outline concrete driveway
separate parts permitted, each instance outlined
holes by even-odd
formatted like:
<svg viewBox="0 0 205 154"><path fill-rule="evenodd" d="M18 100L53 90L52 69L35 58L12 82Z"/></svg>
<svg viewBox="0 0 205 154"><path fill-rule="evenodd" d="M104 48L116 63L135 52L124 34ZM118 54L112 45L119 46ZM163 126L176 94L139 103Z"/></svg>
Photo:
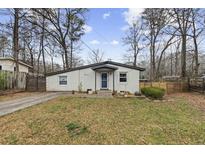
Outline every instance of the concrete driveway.
<svg viewBox="0 0 205 154"><path fill-rule="evenodd" d="M50 92L48 93L44 93L40 94L40 93L30 96L27 96L23 98L19 98L14 100L4 101L0 103L0 116L2 116L16 111L19 110L32 106L37 104L42 103L55 98L59 96L63 95L66 93L56 92Z"/></svg>

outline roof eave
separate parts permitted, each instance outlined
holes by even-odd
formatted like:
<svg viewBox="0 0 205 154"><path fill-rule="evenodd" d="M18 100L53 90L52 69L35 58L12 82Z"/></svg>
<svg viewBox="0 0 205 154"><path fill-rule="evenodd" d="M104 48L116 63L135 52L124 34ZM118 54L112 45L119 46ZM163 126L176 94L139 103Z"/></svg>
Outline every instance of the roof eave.
<svg viewBox="0 0 205 154"><path fill-rule="evenodd" d="M133 66L120 63L111 61L106 61L102 62L93 64L87 65L82 66L70 69L58 71L56 72L47 73L46 76L50 76L60 74L69 72L83 69L89 68L93 69L91 68L96 66L109 64L119 66L128 68L140 71L144 71L145 69L146 68L137 67Z"/></svg>
<svg viewBox="0 0 205 154"><path fill-rule="evenodd" d="M2 58L1 56L0 60L5 60L16 61L11 57L6 57ZM30 68L34 68L32 66L25 63L21 61L19 61L19 64L26 66Z"/></svg>

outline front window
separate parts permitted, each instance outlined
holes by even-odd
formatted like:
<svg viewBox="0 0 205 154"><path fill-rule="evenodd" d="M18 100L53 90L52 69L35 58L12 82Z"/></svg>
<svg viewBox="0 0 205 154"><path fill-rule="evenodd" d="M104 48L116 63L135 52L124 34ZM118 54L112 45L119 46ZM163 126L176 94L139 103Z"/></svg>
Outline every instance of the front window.
<svg viewBox="0 0 205 154"><path fill-rule="evenodd" d="M120 81L121 82L127 82L127 73L120 73L120 79L119 77Z"/></svg>
<svg viewBox="0 0 205 154"><path fill-rule="evenodd" d="M67 85L67 76L59 76L59 84L62 85Z"/></svg>

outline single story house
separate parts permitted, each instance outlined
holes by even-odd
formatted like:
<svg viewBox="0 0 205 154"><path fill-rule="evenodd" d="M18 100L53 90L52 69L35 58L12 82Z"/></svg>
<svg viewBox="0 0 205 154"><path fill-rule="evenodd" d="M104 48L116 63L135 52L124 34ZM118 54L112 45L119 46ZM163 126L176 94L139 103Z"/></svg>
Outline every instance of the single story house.
<svg viewBox="0 0 205 154"><path fill-rule="evenodd" d="M16 71L16 64L14 59L10 57L0 57L0 70L10 71L12 72ZM21 72L28 73L30 68L31 68L33 67L23 62L19 61L19 72Z"/></svg>
<svg viewBox="0 0 205 154"><path fill-rule="evenodd" d="M139 81L140 71L144 71L146 69L139 67L137 67L120 63L111 61L104 61L106 62L97 63L78 67L66 70L64 70L47 74L46 79L46 90L49 91L86 91L91 90L96 92L102 90L108 90L118 92L128 92L132 93L139 92Z"/></svg>

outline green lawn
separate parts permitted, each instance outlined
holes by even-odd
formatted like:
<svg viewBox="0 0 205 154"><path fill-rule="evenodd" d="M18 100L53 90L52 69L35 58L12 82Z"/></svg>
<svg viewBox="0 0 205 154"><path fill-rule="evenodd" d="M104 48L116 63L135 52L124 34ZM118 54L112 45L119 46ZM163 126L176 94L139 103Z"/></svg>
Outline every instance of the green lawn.
<svg viewBox="0 0 205 154"><path fill-rule="evenodd" d="M176 98L174 102L151 102L134 98L111 98L107 99L85 98L81 98L61 97L43 104L31 107L0 118L0 143L3 144L205 144L205 116L204 111L198 109L185 101L184 99Z"/></svg>

